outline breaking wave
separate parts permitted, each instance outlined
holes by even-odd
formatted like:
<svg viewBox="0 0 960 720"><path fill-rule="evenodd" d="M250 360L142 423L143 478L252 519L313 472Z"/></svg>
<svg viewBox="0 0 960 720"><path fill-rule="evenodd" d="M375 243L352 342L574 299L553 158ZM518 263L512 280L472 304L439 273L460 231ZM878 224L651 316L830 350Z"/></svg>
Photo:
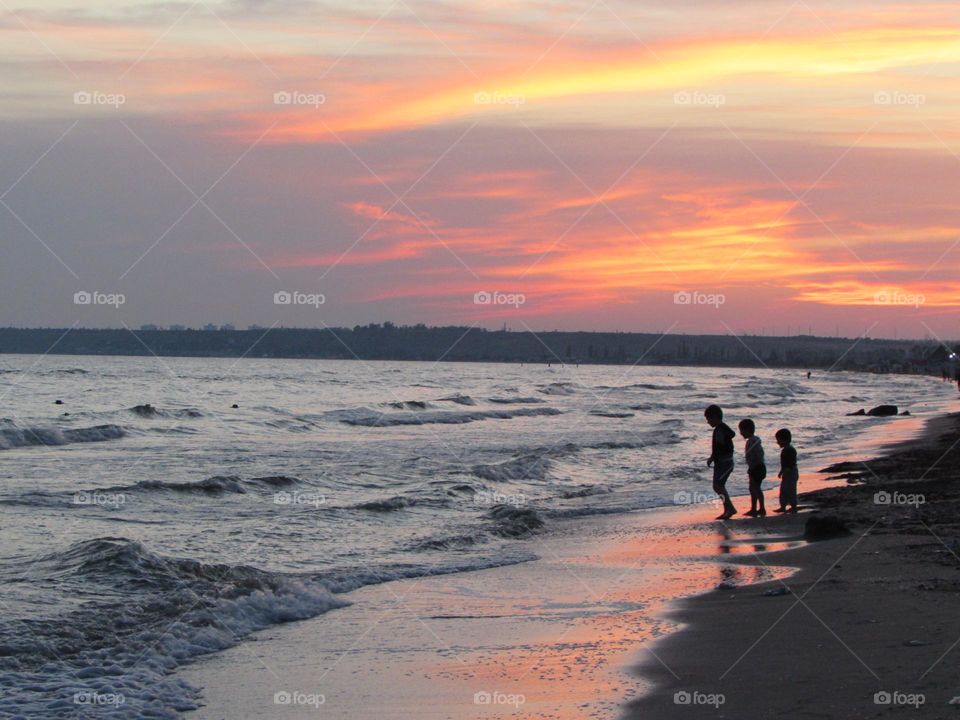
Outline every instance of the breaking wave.
<svg viewBox="0 0 960 720"><path fill-rule="evenodd" d="M128 433L123 427L112 424L106 424L83 428L68 429L33 427L14 427L0 428L0 449L7 449L36 446L61 446L76 443L99 442L125 437Z"/></svg>
<svg viewBox="0 0 960 720"><path fill-rule="evenodd" d="M474 466L472 470L473 474L483 479L498 482L529 480L543 481L546 477L550 466L550 461L542 455L532 454L495 464L479 464Z"/></svg>
<svg viewBox="0 0 960 720"><path fill-rule="evenodd" d="M197 707L198 690L173 674L177 668L193 658L233 646L249 634L276 623L309 618L348 604L332 595L324 585L309 577L263 571L249 566L214 564L157 555L138 542L118 537L103 537L73 544L64 551L20 563L4 571L5 585L27 581L52 582L89 598L91 586L100 590L96 598L77 604L61 614L41 618L0 620L0 681L5 689L3 704L24 717L65 718L94 717L123 718L135 717L172 718ZM102 705L83 701L92 695L109 699Z"/></svg>
<svg viewBox="0 0 960 720"><path fill-rule="evenodd" d="M548 408L521 408L506 410L449 411L444 410L426 411L414 413L395 414L379 412L366 408L332 411L326 415L347 425L375 427L430 424L463 424L490 419L510 419L516 417L557 415L562 413L559 409Z"/></svg>

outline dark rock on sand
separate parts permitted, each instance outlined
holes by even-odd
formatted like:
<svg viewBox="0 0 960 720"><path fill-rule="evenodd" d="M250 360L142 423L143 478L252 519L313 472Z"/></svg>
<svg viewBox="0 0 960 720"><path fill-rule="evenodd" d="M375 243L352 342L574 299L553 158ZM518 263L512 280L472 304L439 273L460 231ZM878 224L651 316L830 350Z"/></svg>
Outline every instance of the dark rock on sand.
<svg viewBox="0 0 960 720"><path fill-rule="evenodd" d="M789 589L786 587L779 587L763 592L762 595L768 597L775 597L787 595L790 593Z"/></svg>
<svg viewBox="0 0 960 720"><path fill-rule="evenodd" d="M239 405L238 404L234 404L230 407L233 409L238 409L239 407Z"/></svg>
<svg viewBox="0 0 960 720"><path fill-rule="evenodd" d="M861 409L855 412L849 413L848 412L847 416L863 416L867 415L865 409Z"/></svg>
<svg viewBox="0 0 960 720"><path fill-rule="evenodd" d="M880 405L873 408L867 412L867 416L878 417L898 416L899 408L895 405Z"/></svg>
<svg viewBox="0 0 960 720"><path fill-rule="evenodd" d="M906 410L902 412L899 414L902 416L910 416L911 414L912 413L908 410Z"/></svg>
<svg viewBox="0 0 960 720"><path fill-rule="evenodd" d="M810 541L816 541L844 536L851 533L845 522L837 516L812 516L806 522L804 533L804 538Z"/></svg>
<svg viewBox="0 0 960 720"><path fill-rule="evenodd" d="M63 405L64 403L63 401L58 399L58 400L55 401L54 404L59 405Z"/></svg>
<svg viewBox="0 0 960 720"><path fill-rule="evenodd" d="M843 461L831 465L818 471L819 472L825 474L850 473L855 472L862 473L869 465L863 461Z"/></svg>

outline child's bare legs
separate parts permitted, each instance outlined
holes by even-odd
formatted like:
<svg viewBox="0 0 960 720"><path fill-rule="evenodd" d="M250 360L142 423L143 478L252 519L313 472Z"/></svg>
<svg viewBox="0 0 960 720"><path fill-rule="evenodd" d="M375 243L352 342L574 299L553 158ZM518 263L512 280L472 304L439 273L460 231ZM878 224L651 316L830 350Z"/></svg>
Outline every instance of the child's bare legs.
<svg viewBox="0 0 960 720"><path fill-rule="evenodd" d="M764 495L759 483L757 483L757 487L755 491L755 497L757 504L757 515L761 517L766 516L765 501Z"/></svg>
<svg viewBox="0 0 960 720"><path fill-rule="evenodd" d="M716 519L727 519L737 512L726 489L726 483L732 473L734 465L732 460L722 460L716 462L714 466L713 490L721 498L724 508L723 513Z"/></svg>
<svg viewBox="0 0 960 720"><path fill-rule="evenodd" d="M781 485L780 498L780 507L776 512L783 512L796 513L798 508L797 490L798 474L795 469L783 473Z"/></svg>

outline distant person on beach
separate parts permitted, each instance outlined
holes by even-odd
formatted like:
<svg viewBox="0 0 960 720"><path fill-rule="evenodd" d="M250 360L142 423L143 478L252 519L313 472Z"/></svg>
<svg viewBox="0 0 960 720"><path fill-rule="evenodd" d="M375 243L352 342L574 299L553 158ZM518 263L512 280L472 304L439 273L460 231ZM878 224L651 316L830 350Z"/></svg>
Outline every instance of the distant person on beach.
<svg viewBox="0 0 960 720"><path fill-rule="evenodd" d="M713 489L723 501L724 511L717 519L722 520L730 519L737 512L726 489L726 483L734 469L734 445L733 440L737 434L728 425L723 422L723 410L717 405L711 405L703 412L707 422L713 428L712 441L712 453L707 462L708 467L713 466Z"/></svg>
<svg viewBox="0 0 960 720"><path fill-rule="evenodd" d="M781 480L780 491L780 507L774 511L780 513L786 512L797 513L797 487L799 476L797 460L797 451L792 445L792 434L789 429L781 428L775 435L776 440L781 449L781 469L778 476Z"/></svg>
<svg viewBox="0 0 960 720"><path fill-rule="evenodd" d="M765 463L765 456L761 439L757 437L755 424L752 419L743 419L738 425L741 435L745 440L745 458L747 465L747 469L751 502L751 509L744 514L751 517L766 517L765 503L762 487L762 483L766 476L767 470Z"/></svg>

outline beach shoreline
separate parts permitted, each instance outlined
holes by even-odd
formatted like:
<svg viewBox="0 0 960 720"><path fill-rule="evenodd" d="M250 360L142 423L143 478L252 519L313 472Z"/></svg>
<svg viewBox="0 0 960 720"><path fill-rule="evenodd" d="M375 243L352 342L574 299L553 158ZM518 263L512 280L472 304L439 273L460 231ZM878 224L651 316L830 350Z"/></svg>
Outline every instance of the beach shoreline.
<svg viewBox="0 0 960 720"><path fill-rule="evenodd" d="M955 470L960 454L960 413L931 418L920 437L900 443L870 462L840 462L826 470L846 483L802 494L801 501L816 510L786 519L795 534L802 535L810 518L831 518L820 524L824 539L778 553L776 562L798 568L792 576L746 588L722 588L678 602L668 616L684 628L654 644L657 661L644 660L635 671L656 683L656 690L631 703L626 715L629 720L702 717L886 717L896 712L913 717L954 717L960 689L951 673L951 655L960 641L960 526L957 522L960 492ZM753 527L749 521L733 520L727 523L733 533L748 533ZM743 565L765 564L764 557L741 557Z"/></svg>
<svg viewBox="0 0 960 720"><path fill-rule="evenodd" d="M352 605L306 621L273 627L234 647L201 660L179 673L191 684L203 688L200 709L185 716L199 720L244 720L258 717L313 718L319 708L327 717L360 718L602 718L617 717L625 702L651 689L647 681L629 674L639 647L675 629L663 612L676 597L702 592L720 582L755 582L791 572L788 568L758 568L735 576L711 559L724 538L710 527L714 506L668 508L573 520L551 537L530 539L540 559L515 565L371 585L345 595ZM321 707L274 704L277 692L302 699L324 696Z"/></svg>
<svg viewBox="0 0 960 720"><path fill-rule="evenodd" d="M663 697L675 679L658 647L690 632L673 632L692 621L672 611L681 597L680 607L719 592L753 592L747 587L788 578L805 564L802 533L807 512L796 517L770 516L765 521L735 520L726 524L712 522L717 509L712 504L651 509L612 517L590 517L568 522L559 534L530 540L540 559L517 565L369 586L346 595L353 605L307 621L274 627L218 655L202 659L180 673L189 683L202 688L201 708L187 716L199 720L260 717L275 711L288 718L315 717L320 706L296 705L323 697L322 710L330 717L383 717L456 718L512 717L573 719L621 717L628 702ZM921 419L904 419L867 438L868 454L877 454L878 443L917 437ZM660 717L641 705L630 705L632 717ZM288 693L291 703L278 708L276 694ZM638 656L649 660L637 674ZM523 704L506 702L522 696Z"/></svg>

